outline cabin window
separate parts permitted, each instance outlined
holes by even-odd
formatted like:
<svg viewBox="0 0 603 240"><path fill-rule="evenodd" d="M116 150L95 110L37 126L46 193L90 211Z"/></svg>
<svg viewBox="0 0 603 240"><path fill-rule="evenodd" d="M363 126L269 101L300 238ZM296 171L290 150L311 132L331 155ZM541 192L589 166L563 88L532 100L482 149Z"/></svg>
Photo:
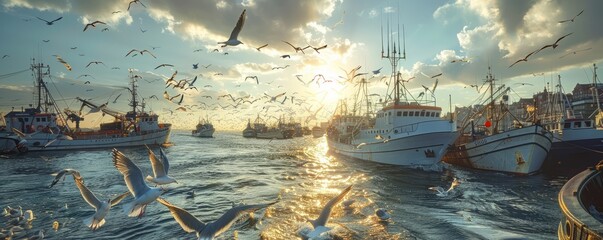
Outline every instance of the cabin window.
<svg viewBox="0 0 603 240"><path fill-rule="evenodd" d="M431 117L435 117L435 112L432 112L430 113Z"/></svg>
<svg viewBox="0 0 603 240"><path fill-rule="evenodd" d="M587 122L583 122L585 123L585 127L586 127L590 128L591 126L591 121L585 121Z"/></svg>
<svg viewBox="0 0 603 240"><path fill-rule="evenodd" d="M393 133L396 133L397 135L398 131L397 129L393 131L395 132Z"/></svg>
<svg viewBox="0 0 603 240"><path fill-rule="evenodd" d="M408 112L406 111L404 111L403 114L403 116L408 116Z"/></svg>
<svg viewBox="0 0 603 240"><path fill-rule="evenodd" d="M18 122L24 122L24 119L22 118L18 118Z"/></svg>
<svg viewBox="0 0 603 240"><path fill-rule="evenodd" d="M24 121L27 122L30 120L28 118L24 118Z"/></svg>
<svg viewBox="0 0 603 240"><path fill-rule="evenodd" d="M402 112L401 111L397 111L397 114L395 115L400 116L402 115Z"/></svg>
<svg viewBox="0 0 603 240"><path fill-rule="evenodd" d="M40 122L41 121L40 118L36 118L36 122Z"/></svg>
<svg viewBox="0 0 603 240"><path fill-rule="evenodd" d="M564 123L564 128L571 128L571 123Z"/></svg>
<svg viewBox="0 0 603 240"><path fill-rule="evenodd" d="M581 122L575 122L574 125L575 128L581 128Z"/></svg>
<svg viewBox="0 0 603 240"><path fill-rule="evenodd" d="M425 116L425 113L427 112L423 111L420 113L420 116Z"/></svg>
<svg viewBox="0 0 603 240"><path fill-rule="evenodd" d="M419 111L415 111L415 116L420 116L420 112Z"/></svg>
<svg viewBox="0 0 603 240"><path fill-rule="evenodd" d="M392 112L388 112L388 116L391 116L392 114Z"/></svg>
<svg viewBox="0 0 603 240"><path fill-rule="evenodd" d="M414 112L409 112L409 116L414 116Z"/></svg>
<svg viewBox="0 0 603 240"><path fill-rule="evenodd" d="M440 113L438 111L436 114L436 117L440 117Z"/></svg>

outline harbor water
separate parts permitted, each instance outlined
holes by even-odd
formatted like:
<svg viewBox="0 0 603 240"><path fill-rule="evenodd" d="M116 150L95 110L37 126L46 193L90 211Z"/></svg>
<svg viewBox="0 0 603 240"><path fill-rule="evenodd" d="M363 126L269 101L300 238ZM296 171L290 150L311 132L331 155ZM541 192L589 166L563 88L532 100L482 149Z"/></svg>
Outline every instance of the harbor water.
<svg viewBox="0 0 603 240"><path fill-rule="evenodd" d="M557 226L561 215L557 202L557 194L569 177L540 174L522 177L492 172L476 171L445 165L440 169L423 170L376 164L334 155L329 152L325 138L306 137L282 140L246 139L238 132L216 132L213 138L195 138L187 131L175 130L170 138L174 145L164 149L170 161L170 175L178 180L178 184L169 185L161 197L205 222L214 221L233 205L278 202L265 210L256 211L252 218L245 216L217 239L301 239L299 234L310 227L306 219L317 219L323 205L349 185L354 185L344 200L354 200L350 207L335 206L327 226L333 229L328 233L335 239L557 239ZM173 218L167 208L156 202L150 204L141 218L128 218L121 208L130 198L113 207L107 216L105 225L93 232L81 221L94 214L94 209L85 202L70 176L53 187L47 188L54 178L51 174L66 168L76 169L80 172L87 187L101 200L105 201L127 191L122 175L113 166L110 149L48 152L33 152L0 160L0 205L31 209L35 216L30 229L23 230L22 236L36 235L43 228L47 239L197 239L193 233L186 233ZM145 147L119 149L141 168L144 176L153 174ZM447 190L455 177L461 184L443 198L427 188L440 186ZM380 208L388 210L392 217L387 221L379 221L374 212ZM60 223L57 230L52 229L54 221Z"/></svg>

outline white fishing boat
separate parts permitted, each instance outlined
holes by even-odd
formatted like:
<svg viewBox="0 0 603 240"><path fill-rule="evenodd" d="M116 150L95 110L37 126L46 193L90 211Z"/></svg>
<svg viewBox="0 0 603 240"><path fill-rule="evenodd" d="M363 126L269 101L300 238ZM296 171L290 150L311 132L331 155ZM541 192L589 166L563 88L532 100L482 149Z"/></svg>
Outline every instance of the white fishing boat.
<svg viewBox="0 0 603 240"><path fill-rule="evenodd" d="M494 90L494 78L489 68L486 81L489 85L489 103L478 112L463 121L462 130L470 129L470 133L462 135L449 150L443 160L448 163L478 169L496 171L524 175L532 174L539 171L552 145L552 134L537 123L532 125L520 124L517 119L511 126L505 126L513 116L507 111L506 104L508 100L507 92L511 90L503 85ZM482 116L484 111L487 111L487 118L484 124L485 132L477 133L474 128L474 121L469 120Z"/></svg>
<svg viewBox="0 0 603 240"><path fill-rule="evenodd" d="M393 51L382 57L390 61L392 68L391 82L388 86L392 87L388 92L385 102L380 103L382 108L375 112L369 97L366 79L355 80L356 72L359 67L351 71L349 81L355 83L358 89L352 108L348 108L348 104L341 100L336 111L330 121L330 126L326 129L328 146L332 152L350 157L379 163L423 168L428 170L439 163L449 146L457 137L456 125L452 120L441 118L441 108L436 105L434 92L437 85L437 78L433 87L422 94L430 93L431 97L414 97L405 86L405 82L398 71L398 61L405 58L398 46L397 50L394 44Z"/></svg>
<svg viewBox="0 0 603 240"><path fill-rule="evenodd" d="M133 109L125 114L109 109L106 104L98 105L77 97L83 107L91 108L90 112L101 112L114 117L114 121L109 123L101 123L99 130L84 131L80 129L80 121L84 120L83 116L78 112L66 109L62 113L47 88L43 77L49 75L49 66L34 62L31 67L34 74L37 103L33 104L34 108L29 108L18 111L14 110L5 115L6 128L23 135L23 137L27 142L27 148L32 151L65 150L122 147L126 147L168 143L171 130L171 124L158 122L158 115L144 111L145 102L139 103L137 92L137 76L130 72L131 85L128 89L132 95L130 105ZM68 120L76 124L75 129L71 128L67 123Z"/></svg>
<svg viewBox="0 0 603 240"><path fill-rule="evenodd" d="M192 131L192 135L196 137L211 138L213 137L213 132L214 134L215 130L212 124L211 124L207 119L202 121L200 120L196 126L196 129Z"/></svg>

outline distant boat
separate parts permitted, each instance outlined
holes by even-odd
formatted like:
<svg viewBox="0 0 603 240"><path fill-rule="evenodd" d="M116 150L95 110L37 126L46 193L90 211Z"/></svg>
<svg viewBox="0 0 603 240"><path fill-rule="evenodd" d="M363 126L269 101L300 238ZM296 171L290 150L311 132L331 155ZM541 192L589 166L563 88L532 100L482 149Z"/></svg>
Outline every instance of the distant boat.
<svg viewBox="0 0 603 240"><path fill-rule="evenodd" d="M80 129L80 121L85 120L80 111L65 109L62 113L48 90L43 77L49 75L48 66L33 62L32 68L35 84L37 103L34 103L35 108L28 108L10 112L4 116L6 123L6 133L10 129L15 129L23 134L29 151L67 150L140 146L144 145L168 143L171 130L171 124L158 122L158 114L144 112L145 103L138 100L137 89L137 76L130 72L130 85L128 89L132 96L130 105L133 109L125 114L108 108L107 103L99 105L83 99L77 98L82 104L82 109L86 107L90 108L89 113L100 112L114 117L114 122L100 123L100 130L84 131ZM75 122L75 130L68 126L67 121Z"/></svg>
<svg viewBox="0 0 603 240"><path fill-rule="evenodd" d="M504 104L508 99L507 93L509 89L502 86L494 90L494 78L490 70L486 80L489 84L490 93L489 102L474 116L468 116L470 120L487 110L487 116L483 131L475 131L474 121L463 121L462 127L463 131L469 127L471 133L461 135L449 149L443 159L444 162L471 168L525 175L532 174L539 171L552 145L552 134L537 124L529 125L516 122L511 126L504 126L508 119L509 115Z"/></svg>
<svg viewBox="0 0 603 240"><path fill-rule="evenodd" d="M192 135L196 137L212 138L215 131L215 130L212 124L206 119L207 120L199 121L198 123L195 130L192 130Z"/></svg>
<svg viewBox="0 0 603 240"><path fill-rule="evenodd" d="M256 136L256 132L254 128L252 128L250 121L249 119L248 121L247 126L243 131L243 137L248 138L255 138Z"/></svg>
<svg viewBox="0 0 603 240"><path fill-rule="evenodd" d="M312 134L314 138L319 138L325 135L323 134L325 133L323 129L319 126L314 126L312 129Z"/></svg>
<svg viewBox="0 0 603 240"><path fill-rule="evenodd" d="M601 196L603 196L603 161L598 163L596 167L591 167L574 176L564 184L558 195L558 203L562 212L562 216L558 226L558 239L567 239L571 240L578 239L603 239L603 202Z"/></svg>

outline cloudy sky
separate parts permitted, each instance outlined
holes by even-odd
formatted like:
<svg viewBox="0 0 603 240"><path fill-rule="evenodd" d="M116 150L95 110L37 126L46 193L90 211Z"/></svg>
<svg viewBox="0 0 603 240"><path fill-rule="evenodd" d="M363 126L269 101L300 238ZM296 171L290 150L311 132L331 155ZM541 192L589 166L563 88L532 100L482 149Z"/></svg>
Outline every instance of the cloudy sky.
<svg viewBox="0 0 603 240"><path fill-rule="evenodd" d="M352 99L355 84L345 81L346 73L359 66L357 73L368 73L353 80L368 79L369 93L381 95L372 100L384 99L388 92L387 80L393 71L388 60L381 58L382 41L386 52L388 37L393 50L393 42L405 40L406 59L400 61L398 70L404 79L412 79L405 85L415 98L425 100L429 93L419 97L425 86L431 89L438 82L435 92L437 103L446 112L449 108L449 95L454 107L475 104L489 65L499 82L513 88L511 99L528 98L547 87L555 86L559 75L566 91L571 91L576 84L592 82L592 64L601 65L603 46L603 15L595 10L603 9L603 0L562 1L540 0L377 1L345 0L246 0L242 1L216 0L199 1L193 0L166 1L144 0L130 5L128 0L81 1L67 0L2 0L0 14L2 43L0 49L0 111L6 113L13 107L25 107L32 102L32 77L29 69L32 59L50 65L50 76L46 79L52 94L62 108L79 109L81 105L73 98L81 97L100 104L108 102L110 108L125 111L129 100L127 86L129 69L139 76L140 95L145 98L147 109L160 114L160 120L174 123L176 128L192 129L200 117L209 117L219 129L242 129L248 118L253 121L258 114L270 123L280 116L314 125L314 120L308 116L316 113L317 120L326 120L333 113L338 98ZM239 37L243 45L222 47L217 42L226 40L245 9L245 23ZM177 71L174 80L191 80L197 77L194 89L165 88L165 82ZM95 126L111 117L92 114L86 116L87 126ZM531 55L526 62L512 63L566 35L555 48L549 47ZM162 98L165 90L170 96L184 94L183 102L179 105ZM300 47L327 47L317 51L310 48L298 53L284 41ZM250 101L236 105L227 94ZM105 23L83 30L86 24L97 20ZM134 52L126 56L132 49L147 50L154 56ZM56 56L68 63L72 70L67 69ZM272 102L268 96L281 95ZM187 107L187 111L175 110L181 106ZM405 38L399 37L403 27ZM51 25L45 23L60 18ZM158 68L162 64L174 65Z"/></svg>

